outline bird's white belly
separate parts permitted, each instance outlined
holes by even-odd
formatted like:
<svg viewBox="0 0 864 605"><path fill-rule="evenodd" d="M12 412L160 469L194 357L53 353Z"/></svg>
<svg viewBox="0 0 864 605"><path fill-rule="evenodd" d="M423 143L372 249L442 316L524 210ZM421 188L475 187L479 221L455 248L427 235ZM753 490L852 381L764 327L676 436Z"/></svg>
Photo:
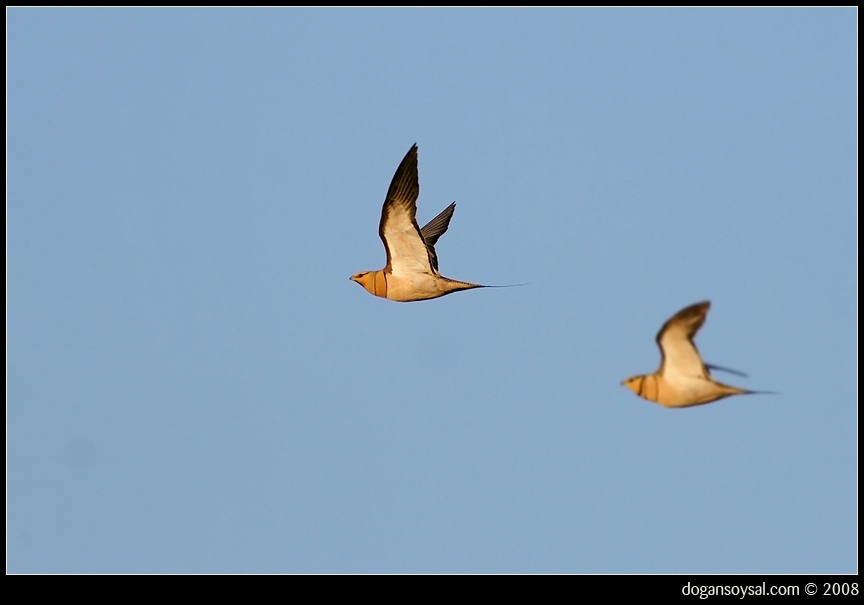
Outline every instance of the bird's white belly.
<svg viewBox="0 0 864 605"><path fill-rule="evenodd" d="M678 375L663 377L665 384L663 390L664 405L671 407L679 407L699 404L716 399L719 395L717 385L713 382L697 376Z"/></svg>
<svg viewBox="0 0 864 605"><path fill-rule="evenodd" d="M405 276L391 274L387 276L387 298L396 301L404 302L429 299L438 297L448 292L443 286L447 283L438 276L422 273L418 273Z"/></svg>

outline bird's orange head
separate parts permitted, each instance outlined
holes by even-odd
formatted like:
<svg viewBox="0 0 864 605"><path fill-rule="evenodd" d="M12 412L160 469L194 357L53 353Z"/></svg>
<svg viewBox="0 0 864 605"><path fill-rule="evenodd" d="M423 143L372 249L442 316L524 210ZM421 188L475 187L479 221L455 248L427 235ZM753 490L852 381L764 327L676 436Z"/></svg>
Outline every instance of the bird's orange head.
<svg viewBox="0 0 864 605"><path fill-rule="evenodd" d="M645 377L640 375L627 378L621 384L632 390L635 394L639 395Z"/></svg>
<svg viewBox="0 0 864 605"><path fill-rule="evenodd" d="M351 276L350 280L354 281L362 286L369 292L374 295L386 298L387 290L386 280L384 276L384 271L378 271L371 271L361 272Z"/></svg>

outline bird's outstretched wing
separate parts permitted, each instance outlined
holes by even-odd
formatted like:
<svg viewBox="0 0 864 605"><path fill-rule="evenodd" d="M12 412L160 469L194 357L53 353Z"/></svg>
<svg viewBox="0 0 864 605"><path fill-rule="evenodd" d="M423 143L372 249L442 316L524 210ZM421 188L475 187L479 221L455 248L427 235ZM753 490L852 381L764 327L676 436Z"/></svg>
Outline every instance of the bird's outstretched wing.
<svg viewBox="0 0 864 605"><path fill-rule="evenodd" d="M434 247L438 240L446 231L455 209L455 202L453 202L438 215L430 221L421 229L421 233L426 243L432 268L437 272L438 268L437 256Z"/></svg>
<svg viewBox="0 0 864 605"><path fill-rule="evenodd" d="M662 355L662 360L659 373L666 377L670 377L675 375L707 378L707 371L692 339L704 323L710 306L710 301L704 301L687 307L677 313L665 323L657 335L656 339Z"/></svg>
<svg viewBox="0 0 864 605"><path fill-rule="evenodd" d="M416 220L416 203L419 193L419 185L417 163L417 148L416 143L408 152L400 164L392 180L383 206L379 229L379 234L384 244L387 254L387 265L383 271L397 275L406 275L432 272L433 263L429 250Z"/></svg>

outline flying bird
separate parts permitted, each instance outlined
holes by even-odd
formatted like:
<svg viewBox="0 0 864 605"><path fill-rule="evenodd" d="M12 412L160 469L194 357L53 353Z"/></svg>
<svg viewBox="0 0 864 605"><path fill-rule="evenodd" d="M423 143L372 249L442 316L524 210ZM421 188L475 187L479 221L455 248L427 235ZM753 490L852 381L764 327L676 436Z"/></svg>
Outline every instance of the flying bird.
<svg viewBox="0 0 864 605"><path fill-rule="evenodd" d="M766 393L762 391L752 391L720 383L711 377L709 369L721 370L744 376L740 372L704 363L693 342L694 337L705 321L710 305L708 300L686 307L677 313L664 324L657 335L656 340L661 350L662 360L659 368L654 374L637 376L626 379L622 383L639 396L667 407L683 407L704 404L733 395Z"/></svg>
<svg viewBox="0 0 864 605"><path fill-rule="evenodd" d="M401 302L417 301L436 298L458 291L486 287L482 285L457 281L441 276L438 270L438 261L434 246L438 240L446 231L455 209L455 201L421 229L416 220L416 203L419 193L417 158L417 144L410 149L400 164L392 180L383 206L379 228L379 235L383 241L387 257L387 263L383 270L360 272L349 278L358 283L373 295Z"/></svg>

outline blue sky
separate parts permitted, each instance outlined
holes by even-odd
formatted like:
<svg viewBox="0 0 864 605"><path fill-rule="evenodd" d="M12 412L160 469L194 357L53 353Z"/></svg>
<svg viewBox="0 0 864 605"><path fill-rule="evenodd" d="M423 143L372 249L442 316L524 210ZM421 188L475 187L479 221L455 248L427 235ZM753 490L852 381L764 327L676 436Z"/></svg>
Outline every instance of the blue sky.
<svg viewBox="0 0 864 605"><path fill-rule="evenodd" d="M7 11L7 571L14 572L479 572L851 573L857 571L857 10L11 10ZM414 142L419 145L420 224L456 200L454 220L436 247L443 276L487 284L529 283L519 288L476 290L406 305L372 297L347 277L385 265L377 228L384 195L398 163ZM706 361L746 371L750 378L718 375L720 381L780 394L736 398L674 411L636 397L620 380L657 369L656 331L673 312L707 298L713 307L696 341Z"/></svg>

